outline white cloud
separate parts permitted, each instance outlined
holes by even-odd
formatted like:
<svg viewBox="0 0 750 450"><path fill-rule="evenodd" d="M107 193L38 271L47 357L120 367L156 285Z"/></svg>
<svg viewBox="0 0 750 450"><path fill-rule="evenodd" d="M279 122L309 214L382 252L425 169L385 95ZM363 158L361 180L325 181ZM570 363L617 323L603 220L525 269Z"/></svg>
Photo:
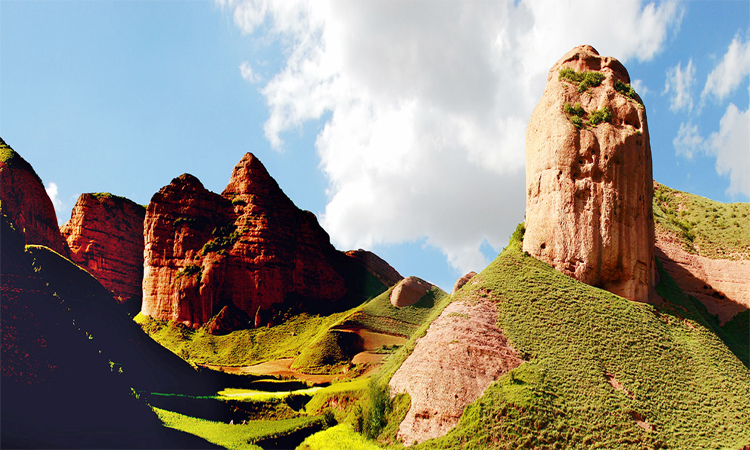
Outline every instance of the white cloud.
<svg viewBox="0 0 750 450"><path fill-rule="evenodd" d="M254 72L249 62L245 61L239 66L242 78L251 83L256 83L262 81L262 77Z"/></svg>
<svg viewBox="0 0 750 450"><path fill-rule="evenodd" d="M718 132L712 133L708 140L711 153L716 156L716 170L721 175L729 175L730 185L726 193L733 196L742 193L750 198L750 109L743 112L731 102L720 122L720 128Z"/></svg>
<svg viewBox="0 0 750 450"><path fill-rule="evenodd" d="M698 126L690 123L681 123L677 136L672 141L678 156L684 156L691 160L694 155L702 152L705 148L703 139L698 131Z"/></svg>
<svg viewBox="0 0 750 450"><path fill-rule="evenodd" d="M314 2L248 1L223 0L218 4L232 9L234 21L244 33L265 32L280 40L287 65L261 88L271 112L264 128L267 139L276 149L283 149L283 133L330 113L315 143L321 169L328 178L328 202L322 221L337 246L344 248L366 247L426 238L427 243L441 249L453 266L464 272L483 268L487 264L479 248L485 240L498 251L523 216L525 197L525 128L534 107L541 97L550 66L573 46L589 43L602 53L622 60L651 60L661 49L670 30L679 26L683 10L674 3L611 2L603 9L597 1L520 0L491 3L463 2Z"/></svg>
<svg viewBox="0 0 750 450"><path fill-rule="evenodd" d="M750 72L750 42L743 42L738 34L730 44L727 51L722 60L717 66L708 76L703 90L701 96L703 98L712 95L719 100L724 100L741 82Z"/></svg>
<svg viewBox="0 0 750 450"><path fill-rule="evenodd" d="M700 135L697 125L690 123L682 123L673 142L677 155L691 159L697 155L708 155L716 158L715 171L720 175L729 176L730 184L726 192L732 196L743 194L750 197L750 108L743 112L734 103L730 103L720 121L719 130L711 134L707 140ZM750 84L747 91L750 97Z"/></svg>
<svg viewBox="0 0 750 450"><path fill-rule="evenodd" d="M631 83L632 88L642 97L644 97L647 93L651 92L650 91L643 81L643 80L638 79L634 79Z"/></svg>
<svg viewBox="0 0 750 450"><path fill-rule="evenodd" d="M671 93L670 100L670 109L674 112L684 109L691 111L693 107L693 101L691 91L692 86L694 82L695 69L691 58L684 70L681 67L682 62L667 70L664 94Z"/></svg>
<svg viewBox="0 0 750 450"><path fill-rule="evenodd" d="M57 184L54 182L49 182L45 190L51 201L55 210L58 221L65 214L63 201L58 197L59 193Z"/></svg>

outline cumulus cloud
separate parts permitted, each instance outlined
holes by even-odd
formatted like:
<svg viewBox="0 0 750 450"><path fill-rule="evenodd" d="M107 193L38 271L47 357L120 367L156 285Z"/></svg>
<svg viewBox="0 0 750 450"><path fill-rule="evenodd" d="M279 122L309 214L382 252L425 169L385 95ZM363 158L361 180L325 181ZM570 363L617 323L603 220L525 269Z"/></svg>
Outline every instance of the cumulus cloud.
<svg viewBox="0 0 750 450"><path fill-rule="evenodd" d="M63 209L64 205L62 201L59 197L59 193L58 186L55 182L49 182L45 190L51 201L54 207L58 221L66 213Z"/></svg>
<svg viewBox="0 0 750 450"><path fill-rule="evenodd" d="M631 83L632 88L642 97L644 97L647 93L651 92L650 91L643 81L643 80L638 79L634 79Z"/></svg>
<svg viewBox="0 0 750 450"><path fill-rule="evenodd" d="M440 248L452 265L463 272L482 269L487 262L479 250L484 241L499 251L525 212L525 127L542 93L550 66L573 46L589 43L604 55L612 55L624 62L631 59L650 60L660 51L670 31L679 27L683 10L675 3L612 2L602 9L596 0L576 2L513 0L490 3L460 2L316 2L259 0L245 1L223 0L218 3L231 11L236 25L245 33L261 32L280 40L287 64L260 89L269 106L269 117L264 126L265 135L274 148L284 149L283 133L326 115L326 123L316 138L315 147L328 182L328 201L322 221L336 245L342 248L368 247L425 238L428 244Z"/></svg>
<svg viewBox="0 0 750 450"><path fill-rule="evenodd" d="M684 69L681 68L682 61L675 66L667 70L664 94L670 94L670 109L674 112L684 109L691 111L693 107L693 101L691 91L692 86L694 82L695 69L691 58Z"/></svg>
<svg viewBox="0 0 750 450"><path fill-rule="evenodd" d="M750 109L742 111L731 102L720 122L720 127L719 131L712 133L708 140L710 151L716 158L716 171L722 175L729 175L730 185L726 192L732 196L742 193L750 198Z"/></svg>
<svg viewBox="0 0 750 450"><path fill-rule="evenodd" d="M719 64L708 76L701 97L704 98L710 95L714 96L717 100L724 100L730 93L736 89L744 78L750 74L750 42L743 42L738 34L730 44L726 53Z"/></svg>
<svg viewBox="0 0 750 450"><path fill-rule="evenodd" d="M254 72L249 62L245 61L239 66L242 78L251 83L257 83L262 81L262 77Z"/></svg>
<svg viewBox="0 0 750 450"><path fill-rule="evenodd" d="M704 144L705 142L698 131L698 126L691 123L681 123L677 135L673 140L673 145L678 156L683 156L692 160L693 156L704 151Z"/></svg>

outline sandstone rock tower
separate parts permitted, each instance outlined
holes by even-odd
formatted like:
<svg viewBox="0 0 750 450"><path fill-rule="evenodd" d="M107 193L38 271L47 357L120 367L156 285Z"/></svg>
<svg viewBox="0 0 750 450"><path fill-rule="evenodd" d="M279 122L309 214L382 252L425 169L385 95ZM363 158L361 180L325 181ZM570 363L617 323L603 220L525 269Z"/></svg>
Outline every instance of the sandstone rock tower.
<svg viewBox="0 0 750 450"><path fill-rule="evenodd" d="M654 228L652 208L653 187L651 154L645 109L639 96L632 90L628 73L624 66L613 57L602 57L589 45L575 47L550 68L544 93L529 122L526 137L526 176L527 190L524 250L536 257L551 264L558 270L588 284L602 288L632 300L647 302L654 279Z"/></svg>
<svg viewBox="0 0 750 450"><path fill-rule="evenodd" d="M143 253L144 249L143 226L146 209L131 200L106 193L85 193L79 197L72 211L71 219L61 227L61 231L67 242L73 262L86 269L111 292L120 303L128 303L128 309L138 312L141 306L143 271Z"/></svg>

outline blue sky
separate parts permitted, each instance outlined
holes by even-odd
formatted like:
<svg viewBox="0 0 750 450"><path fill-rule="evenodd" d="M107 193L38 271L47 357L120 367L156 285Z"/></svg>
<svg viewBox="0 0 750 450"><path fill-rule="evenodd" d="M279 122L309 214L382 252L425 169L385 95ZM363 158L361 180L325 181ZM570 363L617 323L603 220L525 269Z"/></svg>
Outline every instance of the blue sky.
<svg viewBox="0 0 750 450"><path fill-rule="evenodd" d="M584 42L624 62L647 108L656 181L720 201L750 200L750 5L747 1L629 2L538 1L480 2L420 2L174 1L1 1L0 6L0 135L35 167L53 198L61 223L67 219L79 193L108 191L146 205L153 194L183 172L194 174L212 191L223 191L233 167L246 151L255 152L297 206L315 212L339 249L364 247L381 255L404 275L417 275L447 289L467 270L480 270L502 249L516 224L524 220L524 131L531 111L542 95L548 69L569 49Z"/></svg>

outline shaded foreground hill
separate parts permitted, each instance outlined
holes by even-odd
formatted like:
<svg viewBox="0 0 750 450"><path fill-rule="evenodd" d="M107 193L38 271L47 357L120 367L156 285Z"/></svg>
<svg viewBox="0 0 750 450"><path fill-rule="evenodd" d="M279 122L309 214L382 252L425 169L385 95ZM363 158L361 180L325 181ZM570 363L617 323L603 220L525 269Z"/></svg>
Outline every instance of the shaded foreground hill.
<svg viewBox="0 0 750 450"><path fill-rule="evenodd" d="M661 282L657 289L667 302L661 307L629 301L561 274L548 265L521 252L522 232L520 228L500 256L455 296L454 300L480 298L495 302L498 309L498 324L513 346L529 360L491 385L480 399L466 409L457 427L443 437L420 444L417 448L662 448L739 448L750 443L750 372L711 330L703 317L664 270L660 268Z"/></svg>
<svg viewBox="0 0 750 450"><path fill-rule="evenodd" d="M85 318L88 314L76 309L72 298L64 299L35 268L33 251L67 263L98 286L104 293L104 299L111 301L115 312L121 312L126 322L128 317L117 306L114 299L84 271L45 247L24 248L24 236L2 215L1 245L2 253L2 312L0 316L2 332L2 392L0 407L2 427L0 441L1 448L155 448L211 448L211 444L199 438L164 428L155 414L131 389L135 380L159 384L167 379L172 384L182 362L176 357L154 347L153 351L168 360L171 355L177 364L171 366L165 361L136 361L136 354L147 355L148 336L139 343L127 342L138 335L110 335L123 342L119 350L111 348L102 332L90 333ZM126 346L131 346L131 363L122 370ZM151 374L148 369L137 374L142 367L151 365ZM103 326L111 326L114 322L106 321ZM80 300L90 300L84 294ZM125 375L127 371L137 376Z"/></svg>

